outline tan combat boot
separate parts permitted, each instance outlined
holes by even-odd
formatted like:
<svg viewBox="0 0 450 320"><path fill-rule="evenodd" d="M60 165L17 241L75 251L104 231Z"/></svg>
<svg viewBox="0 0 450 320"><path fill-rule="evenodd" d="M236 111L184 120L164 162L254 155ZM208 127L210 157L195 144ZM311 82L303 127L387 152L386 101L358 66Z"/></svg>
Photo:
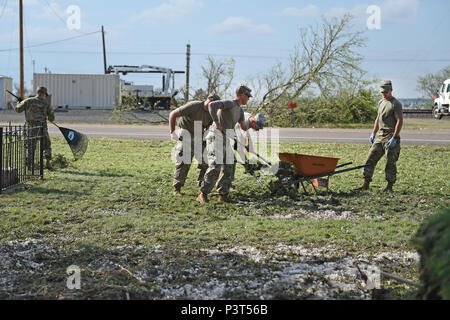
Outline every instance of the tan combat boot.
<svg viewBox="0 0 450 320"><path fill-rule="evenodd" d="M234 200L230 198L228 194L224 195L219 195L219 201L229 203L236 203L236 201L234 201Z"/></svg>
<svg viewBox="0 0 450 320"><path fill-rule="evenodd" d="M363 184L359 187L354 190L360 191L367 190L368 190L370 185L370 181L369 183L368 181L364 179L364 180Z"/></svg>
<svg viewBox="0 0 450 320"><path fill-rule="evenodd" d="M201 192L200 192L196 200L202 205L204 205L208 203L209 202L207 194L205 194Z"/></svg>
<svg viewBox="0 0 450 320"><path fill-rule="evenodd" d="M393 193L393 186L394 184L390 182L388 182L387 187L382 191L387 192Z"/></svg>

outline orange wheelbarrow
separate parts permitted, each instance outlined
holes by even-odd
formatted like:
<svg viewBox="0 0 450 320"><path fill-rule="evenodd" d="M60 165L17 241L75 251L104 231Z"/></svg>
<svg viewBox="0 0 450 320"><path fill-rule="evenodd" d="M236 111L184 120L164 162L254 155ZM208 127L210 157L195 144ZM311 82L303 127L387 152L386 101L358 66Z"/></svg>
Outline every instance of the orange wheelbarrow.
<svg viewBox="0 0 450 320"><path fill-rule="evenodd" d="M327 193L329 189L329 178L334 175L363 168L367 165L358 166L340 170L335 170L348 166L352 164L352 162L338 165L339 158L333 158L327 157L306 155L293 153L279 153L279 157L281 161L289 162L295 167L295 173L284 177L281 181L282 185L287 186L294 185L297 190L301 184L305 192L307 192L304 183L307 182L312 184L312 191L317 192L316 187L326 187Z"/></svg>

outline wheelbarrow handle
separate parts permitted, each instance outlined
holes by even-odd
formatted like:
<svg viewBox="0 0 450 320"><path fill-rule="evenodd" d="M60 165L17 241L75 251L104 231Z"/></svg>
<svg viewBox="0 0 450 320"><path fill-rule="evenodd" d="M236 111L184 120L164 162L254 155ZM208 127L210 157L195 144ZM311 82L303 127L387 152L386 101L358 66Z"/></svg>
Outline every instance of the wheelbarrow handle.
<svg viewBox="0 0 450 320"><path fill-rule="evenodd" d="M259 153L253 152L248 150L249 152L255 155L265 162L270 166L272 166L272 163L267 160L258 154ZM228 136L222 129L221 133L226 136L226 137L230 139L234 139L234 137L232 137ZM241 142L237 139L235 141L239 144L245 148L246 148L246 145Z"/></svg>
<svg viewBox="0 0 450 320"><path fill-rule="evenodd" d="M314 179L318 179L323 177L332 176L337 174L346 172L359 169L364 168L369 165L361 165L363 166L359 166L346 169L337 171L335 171L328 173L319 175L302 177L302 178L292 181L291 181L287 184L291 184L300 183L306 181L312 180Z"/></svg>

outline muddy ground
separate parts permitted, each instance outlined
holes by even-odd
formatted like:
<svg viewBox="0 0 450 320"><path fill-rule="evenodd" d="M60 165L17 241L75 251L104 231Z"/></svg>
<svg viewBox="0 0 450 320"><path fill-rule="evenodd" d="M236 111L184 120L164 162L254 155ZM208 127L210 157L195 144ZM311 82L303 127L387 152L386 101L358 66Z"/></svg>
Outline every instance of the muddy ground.
<svg viewBox="0 0 450 320"><path fill-rule="evenodd" d="M372 299L372 291L367 286L357 266L361 268L370 265L375 265L384 270L392 270L398 268L410 268L416 270L419 258L416 252L385 252L372 255L366 254L352 256L340 248L329 246L318 248L309 248L302 246L279 244L268 248L240 247L192 251L175 250L162 246L147 247L143 246L125 246L103 249L87 246L68 252L60 246L52 245L52 241L28 239L22 242L12 241L0 244L0 299L33 299L37 298L62 299L196 299L259 299L263 300L282 299ZM72 290L67 288L67 266L78 265L81 270L81 288Z"/></svg>

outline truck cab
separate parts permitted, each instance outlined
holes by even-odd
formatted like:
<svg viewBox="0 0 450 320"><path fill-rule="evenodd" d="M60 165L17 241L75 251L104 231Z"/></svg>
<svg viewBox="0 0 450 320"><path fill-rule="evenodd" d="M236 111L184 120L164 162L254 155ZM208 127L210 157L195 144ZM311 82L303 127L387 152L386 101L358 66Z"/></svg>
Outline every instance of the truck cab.
<svg viewBox="0 0 450 320"><path fill-rule="evenodd" d="M437 119L441 119L444 115L446 116L450 115L449 104L450 106L450 79L446 79L448 80L445 80L440 88L437 92L437 94L434 100L433 107L433 118Z"/></svg>

